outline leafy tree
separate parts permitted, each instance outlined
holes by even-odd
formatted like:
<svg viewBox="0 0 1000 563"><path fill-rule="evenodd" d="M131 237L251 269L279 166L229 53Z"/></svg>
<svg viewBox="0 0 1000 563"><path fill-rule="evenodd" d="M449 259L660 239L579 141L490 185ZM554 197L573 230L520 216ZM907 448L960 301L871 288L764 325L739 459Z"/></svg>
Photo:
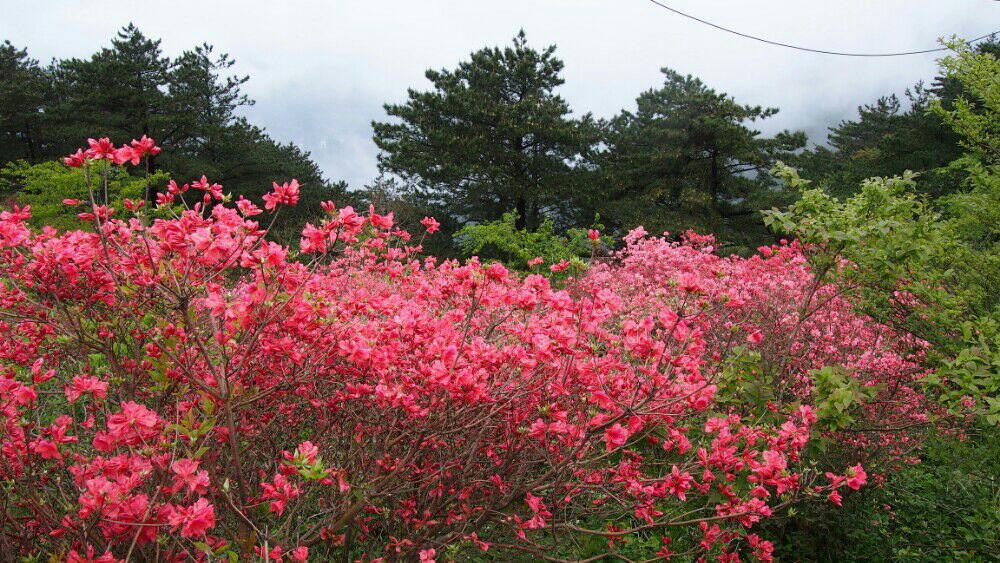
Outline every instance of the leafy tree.
<svg viewBox="0 0 1000 563"><path fill-rule="evenodd" d="M765 236L758 218L742 222L738 219L754 216L759 209L772 205L777 195L771 188L771 179L764 174L774 163L805 144L805 133L784 131L773 137L764 137L749 124L772 117L778 109L739 104L729 95L715 91L696 78L664 68L664 86L643 92L638 98L636 111L625 111L606 123L607 145L602 162L611 191L611 207L605 216L616 225L623 227L642 224L651 230L680 232L689 228L717 233L723 241L750 244Z"/></svg>
<svg viewBox="0 0 1000 563"><path fill-rule="evenodd" d="M39 66L36 60L29 58L26 49L18 49L6 40L0 47L0 163L21 158L33 160L40 154L42 141L40 134L41 110L47 85L45 73Z"/></svg>
<svg viewBox="0 0 1000 563"><path fill-rule="evenodd" d="M426 75L434 89L422 92L410 89L407 103L384 106L392 121L373 123L375 142L381 150L379 161L381 169L416 185L422 197L433 204L444 202L457 221L462 223L496 220L508 211L517 211L517 228L537 228L546 214L568 223L576 210L577 193L588 176L580 161L597 141L597 131L589 115L573 120L568 104L554 90L563 83L563 62L555 57L554 45L540 51L528 46L523 30L514 39L512 45L504 48L485 48L473 53L454 70L427 70Z"/></svg>

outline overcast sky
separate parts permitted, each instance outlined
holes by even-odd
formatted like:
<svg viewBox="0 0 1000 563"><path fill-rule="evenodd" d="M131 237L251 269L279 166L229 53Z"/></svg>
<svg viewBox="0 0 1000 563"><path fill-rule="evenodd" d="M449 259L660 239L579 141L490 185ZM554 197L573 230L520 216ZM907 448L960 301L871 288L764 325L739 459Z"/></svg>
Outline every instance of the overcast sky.
<svg viewBox="0 0 1000 563"><path fill-rule="evenodd" d="M110 2L0 0L0 39L9 39L44 63L55 57L85 57L107 44L121 26L133 21L146 35L162 39L163 52L171 56L206 41L237 59L236 71L251 77L244 90L258 103L245 114L280 141L293 141L311 152L328 177L360 186L377 174L376 148L371 140L370 120L384 117L382 103L405 100L407 87L427 88L426 68L451 68L478 47L507 44L521 27L536 48L555 43L565 64L563 94L575 112L608 116L633 105L637 93L661 83L659 68L666 66L701 77L708 85L734 95L738 101L782 108L763 130L806 129L812 142L823 141L826 127L855 114L855 107L934 75L935 55L874 59L841 58L782 49L732 36L667 12L645 0L338 0ZM774 40L828 50L885 52L929 48L942 36L975 37L1000 28L1000 2L980 0L660 0L666 4L721 25Z"/></svg>

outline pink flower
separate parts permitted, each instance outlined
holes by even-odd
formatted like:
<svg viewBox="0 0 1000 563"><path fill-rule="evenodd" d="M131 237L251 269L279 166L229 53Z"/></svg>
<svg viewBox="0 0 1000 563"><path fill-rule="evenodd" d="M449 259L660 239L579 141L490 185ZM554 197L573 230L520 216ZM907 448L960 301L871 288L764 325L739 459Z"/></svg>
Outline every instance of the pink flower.
<svg viewBox="0 0 1000 563"><path fill-rule="evenodd" d="M71 167L77 168L82 167L85 162L87 157L82 150L83 149L78 149L76 152L69 155L63 159L64 164Z"/></svg>
<svg viewBox="0 0 1000 563"><path fill-rule="evenodd" d="M66 563L118 563L119 560L114 557L110 550L105 551L103 555L95 556L95 551L94 547L88 545L85 551L85 555L81 554L75 550L70 550L66 557Z"/></svg>
<svg viewBox="0 0 1000 563"><path fill-rule="evenodd" d="M273 210L279 205L286 205L293 206L298 203L300 196L300 187L298 181L293 179L289 182L280 184L273 182L273 190L270 194L265 194L263 198L265 202L265 209L269 210Z"/></svg>
<svg viewBox="0 0 1000 563"><path fill-rule="evenodd" d="M121 165L129 162L133 165L137 165L141 159L141 155L128 146L122 146L114 151L111 155L110 158L114 164Z"/></svg>
<svg viewBox="0 0 1000 563"><path fill-rule="evenodd" d="M671 474L666 477L665 484L668 491L682 501L687 500L685 492L691 488L694 478L687 472L681 473L675 464L671 469Z"/></svg>
<svg viewBox="0 0 1000 563"><path fill-rule="evenodd" d="M155 156L161 152L161 147L155 145L155 141L144 134L141 139L137 140L133 139L131 142L132 149L141 156L150 155Z"/></svg>
<svg viewBox="0 0 1000 563"><path fill-rule="evenodd" d="M550 271L554 273L560 272L566 270L570 266L570 262L564 260L560 260L560 262L556 264L550 265Z"/></svg>
<svg viewBox="0 0 1000 563"><path fill-rule="evenodd" d="M426 229L427 234L432 234L438 231L440 227L440 223L432 217L424 217L420 222Z"/></svg>
<svg viewBox="0 0 1000 563"><path fill-rule="evenodd" d="M203 175L200 180L195 181L191 183L191 187L195 189L201 190L206 192L206 198L210 198L216 200L223 200L223 187L217 183L210 183L206 176Z"/></svg>
<svg viewBox="0 0 1000 563"><path fill-rule="evenodd" d="M526 502L531 510L536 513L542 512L546 510L546 507L541 498L534 495L529 492L526 495Z"/></svg>
<svg viewBox="0 0 1000 563"><path fill-rule="evenodd" d="M209 482L207 471L198 469L200 461L185 458L176 461L171 464L171 470L175 473L174 484L175 489L187 488L188 493L206 494L208 488Z"/></svg>
<svg viewBox="0 0 1000 563"><path fill-rule="evenodd" d="M749 343L756 344L760 344L763 339L763 333L759 330L754 330L748 335L747 339Z"/></svg>
<svg viewBox="0 0 1000 563"><path fill-rule="evenodd" d="M86 157L94 160L111 159L114 155L115 148L109 138L101 138L97 140L90 138L88 141L89 147L85 153Z"/></svg>
<svg viewBox="0 0 1000 563"><path fill-rule="evenodd" d="M43 459L56 460L61 460L62 456L60 453L56 444L50 440L37 440L32 443L31 449Z"/></svg>
<svg viewBox="0 0 1000 563"><path fill-rule="evenodd" d="M386 215L379 215L374 212L374 205L369 205L369 221L374 227L385 230L391 229L394 223L393 216L393 212L391 212Z"/></svg>
<svg viewBox="0 0 1000 563"><path fill-rule="evenodd" d="M435 563L436 549L428 549L426 550L421 550L419 553L419 559L420 563Z"/></svg>
<svg viewBox="0 0 1000 563"><path fill-rule="evenodd" d="M319 448L309 441L304 441L296 448L295 453L296 457L300 457L309 464L315 463L319 452Z"/></svg>
<svg viewBox="0 0 1000 563"><path fill-rule="evenodd" d="M72 403L79 399L84 393L91 393L97 398L105 398L107 394L108 383L92 376L75 376L70 385L65 386L65 394L69 402Z"/></svg>
<svg viewBox="0 0 1000 563"><path fill-rule="evenodd" d="M610 452L624 445L628 439L629 435L628 430L618 423L616 423L607 429L604 434L604 440L606 444L606 451Z"/></svg>
<svg viewBox="0 0 1000 563"><path fill-rule="evenodd" d="M858 464L848 469L846 483L848 487L854 490L860 489L867 481L867 475L860 464Z"/></svg>
<svg viewBox="0 0 1000 563"><path fill-rule="evenodd" d="M508 278L509 272L501 263L496 262L487 267L485 274L487 279L494 281L502 281Z"/></svg>
<svg viewBox="0 0 1000 563"><path fill-rule="evenodd" d="M587 229L588 238L593 242L598 242L600 238L600 231L595 229Z"/></svg>
<svg viewBox="0 0 1000 563"><path fill-rule="evenodd" d="M174 531L180 530L182 537L199 538L204 536L208 530L212 529L216 525L214 506L203 496L190 506L177 508L168 506L167 521Z"/></svg>
<svg viewBox="0 0 1000 563"><path fill-rule="evenodd" d="M264 213L257 206L250 201L245 199L241 194L235 203L241 214L245 217L252 217Z"/></svg>
<svg viewBox="0 0 1000 563"><path fill-rule="evenodd" d="M281 516L285 509L287 502L299 496L300 490L284 475L280 473L274 476L272 482L266 482L262 483L263 494L261 498L264 500L272 500L270 507L271 512Z"/></svg>

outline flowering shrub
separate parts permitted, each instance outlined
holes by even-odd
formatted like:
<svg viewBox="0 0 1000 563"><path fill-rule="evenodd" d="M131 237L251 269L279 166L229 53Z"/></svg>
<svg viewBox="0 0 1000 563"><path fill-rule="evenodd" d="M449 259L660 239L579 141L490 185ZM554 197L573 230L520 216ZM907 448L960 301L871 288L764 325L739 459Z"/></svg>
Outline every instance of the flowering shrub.
<svg viewBox="0 0 1000 563"><path fill-rule="evenodd" d="M328 219L305 227L298 252L267 240L260 207L244 198L226 206L222 187L205 178L186 186L171 182L157 203L177 212L151 222L140 205L126 202L134 214L121 219L94 194L80 216L95 232L28 228L29 208L0 214L0 418L1 551L23 555L52 554L73 561L210 558L232 555L294 561L328 558L345 551L359 558L450 559L465 550L548 556L586 536L610 553L640 541L656 556L771 559L772 545L753 531L755 523L810 497L839 504L843 493L866 485L866 465L903 460L915 443L906 430L927 421L927 407L913 386L922 346L852 313L829 288L815 284L796 244L768 248L750 260L711 255L711 238L693 236L678 244L632 232L619 256L558 288L542 275L513 275L502 265L419 258L420 243L394 227L393 216L323 205ZM105 157L127 167L156 145L136 142L126 151L102 139L66 161L84 168ZM294 179L263 198L269 211L296 204L301 194ZM812 451L825 437L846 443L842 457L820 466Z"/></svg>

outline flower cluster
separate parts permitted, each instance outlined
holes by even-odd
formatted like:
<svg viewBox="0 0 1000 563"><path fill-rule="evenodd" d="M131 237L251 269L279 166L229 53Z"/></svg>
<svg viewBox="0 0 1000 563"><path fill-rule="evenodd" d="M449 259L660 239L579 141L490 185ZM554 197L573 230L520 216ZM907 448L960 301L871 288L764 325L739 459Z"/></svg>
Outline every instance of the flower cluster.
<svg viewBox="0 0 1000 563"><path fill-rule="evenodd" d="M423 258L391 216L323 203L326 219L304 226L299 250L272 243L256 220L263 210L242 197L234 205L194 206L151 222L92 215L94 232L31 231L27 208L0 214L0 452L0 481L6 483L0 534L23 555L68 553L71 561L113 561L137 557L210 560L230 553L295 561L363 551L365 559L404 558L432 561L447 550L519 551L532 557L576 534L605 539L610 553L639 534L663 539L658 556L772 559L773 546L753 529L758 523L798 501L840 502L842 491L866 484L864 465L901 460L914 445L904 427L927 419L927 407L915 389L921 345L853 313L829 288L815 282L798 245L781 245L748 259L715 257L705 236L674 243L634 231L614 259L559 287L540 275L517 276L499 264ZM878 399L861 405L843 459L809 459L815 434L838 435L825 427L813 369L840 365L858 385L875 390ZM104 138L66 160L71 167L121 154ZM263 198L267 210L298 202L299 185L291 180ZM755 375L763 383L760 399L742 396L741 383ZM218 202L222 188L204 178L190 185ZM163 199L182 198L188 187L171 184ZM156 145L144 138L129 149L151 154ZM439 224L427 217L420 223L432 234Z"/></svg>

